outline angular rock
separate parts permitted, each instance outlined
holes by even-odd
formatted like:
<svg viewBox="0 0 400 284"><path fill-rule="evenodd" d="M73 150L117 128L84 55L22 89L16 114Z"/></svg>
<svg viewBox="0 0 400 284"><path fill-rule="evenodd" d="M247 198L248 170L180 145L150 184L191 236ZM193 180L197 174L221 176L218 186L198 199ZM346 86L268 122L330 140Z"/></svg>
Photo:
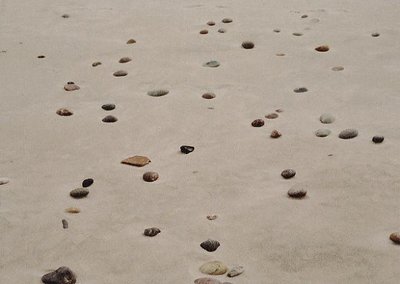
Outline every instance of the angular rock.
<svg viewBox="0 0 400 284"><path fill-rule="evenodd" d="M208 239L200 244L201 247L205 250L209 252L212 252L217 250L220 245L220 243L218 241L210 239Z"/></svg>
<svg viewBox="0 0 400 284"><path fill-rule="evenodd" d="M204 264L200 267L200 272L211 275L221 275L226 273L228 269L222 262L218 261L212 261Z"/></svg>
<svg viewBox="0 0 400 284"><path fill-rule="evenodd" d="M86 197L89 193L89 190L85 188L77 188L75 189L70 192L70 196L74 198L78 199Z"/></svg>
<svg viewBox="0 0 400 284"><path fill-rule="evenodd" d="M152 182L156 181L159 177L159 176L157 172L147 172L143 174L143 180L147 182Z"/></svg>
<svg viewBox="0 0 400 284"><path fill-rule="evenodd" d="M292 169L286 169L281 172L281 176L286 179L289 179L295 176L296 175L296 171Z"/></svg>
<svg viewBox="0 0 400 284"><path fill-rule="evenodd" d="M95 181L91 178L88 178L82 181L82 187L85 187L83 188L91 186L94 182Z"/></svg>
<svg viewBox="0 0 400 284"><path fill-rule="evenodd" d="M339 138L344 139L350 139L354 138L358 136L358 131L355 129L346 129L342 131L339 134Z"/></svg>
<svg viewBox="0 0 400 284"><path fill-rule="evenodd" d="M121 161L122 164L126 164L139 167L142 167L150 163L151 161L148 157L144 156L134 156L123 160L124 161Z"/></svg>
<svg viewBox="0 0 400 284"><path fill-rule="evenodd" d="M45 284L75 284L76 282L76 276L74 272L70 269L67 267L59 267L58 269L52 272L46 274L42 276L41 281Z"/></svg>
<svg viewBox="0 0 400 284"><path fill-rule="evenodd" d="M190 146L184 145L180 147L181 152L185 154L188 154L194 151L195 148L192 146Z"/></svg>
<svg viewBox="0 0 400 284"><path fill-rule="evenodd" d="M148 228L144 230L144 235L149 237L153 237L159 234L162 231L159 228L153 227L152 228Z"/></svg>
<svg viewBox="0 0 400 284"><path fill-rule="evenodd" d="M227 276L230 277L234 277L239 275L243 273L244 271L244 267L242 266L237 266L233 267L228 273Z"/></svg>

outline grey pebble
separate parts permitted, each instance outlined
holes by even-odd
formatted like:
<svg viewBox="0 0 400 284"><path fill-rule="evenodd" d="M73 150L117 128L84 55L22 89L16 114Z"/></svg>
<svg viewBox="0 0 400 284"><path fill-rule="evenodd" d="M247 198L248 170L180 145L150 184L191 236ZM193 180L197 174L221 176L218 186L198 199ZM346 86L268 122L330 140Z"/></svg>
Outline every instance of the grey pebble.
<svg viewBox="0 0 400 284"><path fill-rule="evenodd" d="M320 118L319 117L321 123L325 124L329 124L334 122L335 121L335 117L331 114L327 113L325 113L321 115Z"/></svg>
<svg viewBox="0 0 400 284"><path fill-rule="evenodd" d="M242 266L237 266L233 267L228 273L227 276L230 277L234 277L239 275L243 273L244 271L244 267Z"/></svg>
<svg viewBox="0 0 400 284"><path fill-rule="evenodd" d="M70 192L70 196L74 198L82 198L86 197L89 193L89 190L85 188L77 188L75 189Z"/></svg>

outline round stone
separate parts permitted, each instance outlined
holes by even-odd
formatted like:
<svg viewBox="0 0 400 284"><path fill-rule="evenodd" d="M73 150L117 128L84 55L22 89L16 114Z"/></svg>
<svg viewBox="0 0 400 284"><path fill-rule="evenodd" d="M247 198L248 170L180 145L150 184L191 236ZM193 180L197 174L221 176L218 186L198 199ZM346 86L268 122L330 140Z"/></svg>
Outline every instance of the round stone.
<svg viewBox="0 0 400 284"><path fill-rule="evenodd" d="M319 119L320 119L321 123L325 124L329 124L334 122L335 121L335 117L331 114L327 113L325 113L321 115Z"/></svg>
<svg viewBox="0 0 400 284"><path fill-rule="evenodd" d="M5 177L0 177L0 185L4 185L9 183L9 179Z"/></svg>
<svg viewBox="0 0 400 284"><path fill-rule="evenodd" d="M384 140L384 136L374 136L372 139L373 142L377 144L382 143Z"/></svg>
<svg viewBox="0 0 400 284"><path fill-rule="evenodd" d="M69 82L65 85L64 86L64 90L67 91L75 91L80 89L80 87L73 82Z"/></svg>
<svg viewBox="0 0 400 284"><path fill-rule="evenodd" d="M242 47L245 49L253 49L255 46L253 42L249 41L245 41L242 43Z"/></svg>
<svg viewBox="0 0 400 284"><path fill-rule="evenodd" d="M350 139L354 138L358 136L358 131L355 129L346 129L342 131L339 134L339 138L344 139Z"/></svg>
<svg viewBox="0 0 400 284"><path fill-rule="evenodd" d="M136 43L136 40L132 39L129 39L127 42L127 44L132 44Z"/></svg>
<svg viewBox="0 0 400 284"><path fill-rule="evenodd" d="M111 115L109 115L105 117L101 120L106 123L113 123L119 120L115 117Z"/></svg>
<svg viewBox="0 0 400 284"><path fill-rule="evenodd" d="M400 244L400 232L395 232L390 235L390 240L395 243L398 244Z"/></svg>
<svg viewBox="0 0 400 284"><path fill-rule="evenodd" d="M208 34L208 30L204 29L205 30L202 30L198 33L203 34Z"/></svg>
<svg viewBox="0 0 400 284"><path fill-rule="evenodd" d="M85 188L77 188L75 189L70 192L70 196L74 198L77 198L78 199L86 197L89 193L89 190Z"/></svg>
<svg viewBox="0 0 400 284"><path fill-rule="evenodd" d="M220 66L220 63L217 61L214 60L207 62L204 64L203 65L204 67L208 67L215 68Z"/></svg>
<svg viewBox="0 0 400 284"><path fill-rule="evenodd" d="M127 63L133 60L129 57L122 57L119 61L119 63Z"/></svg>
<svg viewBox="0 0 400 284"><path fill-rule="evenodd" d="M116 77L123 77L128 75L128 74L127 72L123 70L120 70L115 72L112 74Z"/></svg>
<svg viewBox="0 0 400 284"><path fill-rule="evenodd" d="M156 181L159 177L159 176L157 172L147 172L143 174L143 180L147 182L152 182Z"/></svg>
<svg viewBox="0 0 400 284"><path fill-rule="evenodd" d="M288 194L289 197L294 198L300 199L306 196L307 192L302 186L298 185L294 185L293 187L289 189Z"/></svg>
<svg viewBox="0 0 400 284"><path fill-rule="evenodd" d="M280 137L282 136L281 132L280 132L277 130L273 130L270 135L270 137L275 139Z"/></svg>
<svg viewBox="0 0 400 284"><path fill-rule="evenodd" d="M85 187L83 188L91 186L94 182L94 179L90 178L88 178L82 181L82 187Z"/></svg>
<svg viewBox="0 0 400 284"><path fill-rule="evenodd" d="M194 281L195 284L223 284L222 282L216 279L205 277L203 278L199 278Z"/></svg>
<svg viewBox="0 0 400 284"><path fill-rule="evenodd" d="M52 272L46 274L42 276L41 281L45 284L75 284L76 282L76 276L72 270L67 267L59 267L58 269Z"/></svg>
<svg viewBox="0 0 400 284"><path fill-rule="evenodd" d="M265 118L270 119L274 119L278 118L279 115L276 113L269 113L271 114L267 114L265 117Z"/></svg>
<svg viewBox="0 0 400 284"><path fill-rule="evenodd" d="M330 48L328 47L330 46L324 45L320 46L319 46L315 48L316 51L321 52L325 52L329 51Z"/></svg>
<svg viewBox="0 0 400 284"><path fill-rule="evenodd" d="M298 87L300 88L295 88L294 91L296 93L304 93L308 91L309 90L305 87Z"/></svg>
<svg viewBox="0 0 400 284"><path fill-rule="evenodd" d="M92 62L92 67L96 67L102 64L101 62L94 62L93 64Z"/></svg>
<svg viewBox="0 0 400 284"><path fill-rule="evenodd" d="M332 130L326 129L317 129L319 130L315 131L315 135L318 137L326 137L330 135L331 131Z"/></svg>
<svg viewBox="0 0 400 284"><path fill-rule="evenodd" d="M200 268L200 272L211 275L222 275L226 273L228 269L227 268L222 262L218 261L213 261L203 264Z"/></svg>
<svg viewBox="0 0 400 284"><path fill-rule="evenodd" d="M222 18L222 23L230 23L234 21L230 18L224 18L223 20Z"/></svg>
<svg viewBox="0 0 400 284"><path fill-rule="evenodd" d="M148 91L147 95L151 96L152 97L159 97L167 95L169 92L169 90L163 89L158 89L154 90Z"/></svg>
<svg viewBox="0 0 400 284"><path fill-rule="evenodd" d="M73 112L69 111L68 109L62 108L60 109L59 109L55 112L59 115L62 116L69 116L73 115Z"/></svg>
<svg viewBox="0 0 400 284"><path fill-rule="evenodd" d="M263 119L257 119L253 121L252 121L251 125L254 127L262 127L265 123Z"/></svg>
<svg viewBox="0 0 400 284"><path fill-rule="evenodd" d="M217 250L220 245L220 243L218 241L210 239L208 239L200 244L201 247L205 250L209 252L213 252Z"/></svg>
<svg viewBox="0 0 400 284"><path fill-rule="evenodd" d="M103 106L102 104L102 109L108 111L114 110L116 106L115 104L104 104Z"/></svg>
<svg viewBox="0 0 400 284"><path fill-rule="evenodd" d="M244 271L244 267L242 266L236 266L234 267L228 272L227 276L230 277L235 277L243 273Z"/></svg>
<svg viewBox="0 0 400 284"><path fill-rule="evenodd" d="M202 98L207 99L213 99L217 96L213 93L209 92L208 93L204 93L202 96Z"/></svg>
<svg viewBox="0 0 400 284"><path fill-rule="evenodd" d="M180 151L185 154L188 154L194 151L194 147L192 146L183 145L180 147Z"/></svg>
<svg viewBox="0 0 400 284"><path fill-rule="evenodd" d="M296 171L292 169L286 169L281 172L281 176L286 179L289 179L295 176L296 175Z"/></svg>
<svg viewBox="0 0 400 284"><path fill-rule="evenodd" d="M145 229L143 234L146 236L151 237L153 237L159 234L162 231L158 228L154 227L150 228Z"/></svg>

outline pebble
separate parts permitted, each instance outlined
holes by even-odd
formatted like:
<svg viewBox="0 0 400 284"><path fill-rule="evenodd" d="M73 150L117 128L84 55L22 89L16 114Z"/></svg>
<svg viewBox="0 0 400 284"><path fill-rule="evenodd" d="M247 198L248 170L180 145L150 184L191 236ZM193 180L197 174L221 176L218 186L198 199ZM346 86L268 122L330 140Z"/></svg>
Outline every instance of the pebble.
<svg viewBox="0 0 400 284"><path fill-rule="evenodd" d="M142 167L150 163L151 161L148 157L144 156L134 156L132 157L131 157L124 159L121 163L130 165L140 167Z"/></svg>
<svg viewBox="0 0 400 284"><path fill-rule="evenodd" d="M281 132L280 132L277 130L273 130L270 135L271 138L275 138L275 139L280 137L282 136Z"/></svg>
<svg viewBox="0 0 400 284"><path fill-rule="evenodd" d="M69 110L65 108L61 108L57 110L56 113L61 116L69 116L74 115L72 114L74 113Z"/></svg>
<svg viewBox="0 0 400 284"><path fill-rule="evenodd" d="M331 131L332 130L326 129L317 129L319 130L315 131L315 135L318 137L326 137L330 135Z"/></svg>
<svg viewBox="0 0 400 284"><path fill-rule="evenodd" d="M306 15L302 15L301 18L307 18L309 16L305 14Z"/></svg>
<svg viewBox="0 0 400 284"><path fill-rule="evenodd" d="M119 61L119 63L127 63L133 60L129 57L122 57Z"/></svg>
<svg viewBox="0 0 400 284"><path fill-rule="evenodd" d="M227 276L230 277L234 277L239 275L243 273L244 271L244 267L242 266L237 266L233 267L228 273Z"/></svg>
<svg viewBox="0 0 400 284"><path fill-rule="evenodd" d="M265 123L263 119L257 119L255 120L250 124L254 127L262 127Z"/></svg>
<svg viewBox="0 0 400 284"><path fill-rule="evenodd" d="M143 174L143 180L147 182L152 182L156 181L159 177L159 174L156 172L147 172Z"/></svg>
<svg viewBox="0 0 400 284"><path fill-rule="evenodd" d="M279 57L285 56L285 53L277 53L276 56L281 56Z"/></svg>
<svg viewBox="0 0 400 284"><path fill-rule="evenodd" d="M205 30L202 30L198 33L203 34L208 34L208 30L204 29Z"/></svg>
<svg viewBox="0 0 400 284"><path fill-rule="evenodd" d="M180 151L185 154L188 154L194 151L194 147L192 146L183 145L180 147Z"/></svg>
<svg viewBox="0 0 400 284"><path fill-rule="evenodd" d="M289 197L294 198L300 199L306 196L307 192L302 186L298 185L294 185L293 187L289 189L288 193L287 193Z"/></svg>
<svg viewBox="0 0 400 284"><path fill-rule="evenodd" d="M218 216L216 215L208 215L207 218L209 220L213 220L217 219Z"/></svg>
<svg viewBox="0 0 400 284"><path fill-rule="evenodd" d="M157 90L152 90L147 92L147 95L154 97L159 97L167 95L169 92L169 90L163 89L155 89Z"/></svg>
<svg viewBox="0 0 400 284"><path fill-rule="evenodd" d="M213 93L209 92L208 93L204 93L202 96L202 98L207 99L213 99L217 96Z"/></svg>
<svg viewBox="0 0 400 284"><path fill-rule="evenodd" d="M333 66L331 70L334 71L343 71L344 69L344 67L340 66L335 66L334 68Z"/></svg>
<svg viewBox="0 0 400 284"><path fill-rule="evenodd" d="M397 244L400 244L400 232L395 232L390 235L390 240Z"/></svg>
<svg viewBox="0 0 400 284"><path fill-rule="evenodd" d="M373 142L377 144L382 143L384 140L384 136L374 136L372 139Z"/></svg>
<svg viewBox="0 0 400 284"><path fill-rule="evenodd" d="M274 29L273 32L278 33L282 32L281 31L280 29Z"/></svg>
<svg viewBox="0 0 400 284"><path fill-rule="evenodd" d="M335 117L331 114L327 113L325 113L321 115L320 118L319 117L321 123L325 124L329 124L334 122L335 121Z"/></svg>
<svg viewBox="0 0 400 284"><path fill-rule="evenodd" d="M217 32L222 33L226 33L227 30L223 28L221 28L217 30L219 31Z"/></svg>
<svg viewBox="0 0 400 284"><path fill-rule="evenodd" d="M265 117L265 118L270 119L274 119L278 118L279 115L276 113L269 113L271 114L267 114Z"/></svg>
<svg viewBox="0 0 400 284"><path fill-rule="evenodd" d="M70 213L75 214L80 213L80 209L75 207L70 207L64 210L68 213Z"/></svg>
<svg viewBox="0 0 400 284"><path fill-rule="evenodd" d="M303 93L308 91L309 90L305 87L298 87L300 88L295 88L294 91L296 93Z"/></svg>
<svg viewBox="0 0 400 284"><path fill-rule="evenodd" d="M301 36L304 34L297 32L293 33L294 36Z"/></svg>
<svg viewBox="0 0 400 284"><path fill-rule="evenodd" d="M127 44L132 44L136 43L136 40L132 39L129 39L127 42Z"/></svg>
<svg viewBox="0 0 400 284"><path fill-rule="evenodd" d="M56 270L52 272L46 274L42 276L41 281L45 284L75 284L76 282L76 276L74 272L69 268L64 266L65 267L60 267Z"/></svg>
<svg viewBox="0 0 400 284"><path fill-rule="evenodd" d="M223 20L222 18L222 23L230 23L234 21L230 18L224 18Z"/></svg>
<svg viewBox="0 0 400 284"><path fill-rule="evenodd" d="M296 175L296 171L292 169L286 169L281 172L281 176L286 179L289 179L295 176Z"/></svg>
<svg viewBox="0 0 400 284"><path fill-rule="evenodd" d="M144 235L149 237L153 237L159 234L162 231L159 228L153 227L152 228L148 228L144 230Z"/></svg>
<svg viewBox="0 0 400 284"><path fill-rule="evenodd" d="M94 62L93 64L92 62L92 67L96 67L102 64L101 62Z"/></svg>
<svg viewBox="0 0 400 284"><path fill-rule="evenodd" d="M210 239L208 239L200 244L201 247L205 250L209 252L213 252L217 250L220 245L220 243L218 241Z"/></svg>
<svg viewBox="0 0 400 284"><path fill-rule="evenodd" d="M200 267L200 272L211 275L221 275L226 273L228 269L222 262L218 261L212 261L204 264Z"/></svg>
<svg viewBox="0 0 400 284"><path fill-rule="evenodd" d="M215 68L220 66L220 63L217 61L214 60L207 62L204 64L203 65L204 67L208 67Z"/></svg>
<svg viewBox="0 0 400 284"><path fill-rule="evenodd" d="M275 110L277 113L281 113L285 111L282 109L277 109Z"/></svg>
<svg viewBox="0 0 400 284"><path fill-rule="evenodd" d="M112 74L116 77L120 77L127 76L128 74L127 72L123 70L120 70L115 72Z"/></svg>
<svg viewBox="0 0 400 284"><path fill-rule="evenodd" d="M119 120L114 116L110 115L107 116L102 119L103 122L108 123L113 123Z"/></svg>
<svg viewBox="0 0 400 284"><path fill-rule="evenodd" d="M88 178L82 181L82 187L85 187L83 188L91 186L94 182L95 181L91 178Z"/></svg>
<svg viewBox="0 0 400 284"><path fill-rule="evenodd" d="M0 185L4 185L9 183L9 179L5 177L1 177L0 180Z"/></svg>
<svg viewBox="0 0 400 284"><path fill-rule="evenodd" d="M355 129L346 129L342 131L339 134L339 138L344 139L350 139L354 138L358 136L358 131Z"/></svg>
<svg viewBox="0 0 400 284"><path fill-rule="evenodd" d="M75 91L80 89L80 87L73 82L68 82L65 86L64 84L64 89L67 91Z"/></svg>
<svg viewBox="0 0 400 284"><path fill-rule="evenodd" d="M44 55L40 55L36 57L40 59L42 59L46 57Z"/></svg>
<svg viewBox="0 0 400 284"><path fill-rule="evenodd" d="M216 25L215 24L215 22L213 21L209 21L208 20L207 25L212 26Z"/></svg>
<svg viewBox="0 0 400 284"><path fill-rule="evenodd" d="M245 49L253 49L255 46L253 42L249 41L245 41L242 43L242 47Z"/></svg>
<svg viewBox="0 0 400 284"><path fill-rule="evenodd" d="M374 37L378 37L381 35L378 33L372 33L371 36Z"/></svg>
<svg viewBox="0 0 400 284"><path fill-rule="evenodd" d="M114 110L116 107L116 105L114 104L104 104L103 106L102 104L102 109L108 111Z"/></svg>
<svg viewBox="0 0 400 284"><path fill-rule="evenodd" d="M222 282L216 279L206 277L204 278L199 278L194 281L195 284L223 284Z"/></svg>
<svg viewBox="0 0 400 284"><path fill-rule="evenodd" d="M85 188L77 188L75 189L70 192L70 196L74 198L82 198L86 197L89 193L89 190Z"/></svg>
<svg viewBox="0 0 400 284"><path fill-rule="evenodd" d="M62 219L62 221L63 229L67 229L68 227L68 222L64 219Z"/></svg>
<svg viewBox="0 0 400 284"><path fill-rule="evenodd" d="M62 17L64 18L68 18L71 17L67 14L63 14Z"/></svg>
<svg viewBox="0 0 400 284"><path fill-rule="evenodd" d="M330 48L328 47L330 46L324 45L320 46L319 46L315 48L316 51L321 52L325 52L329 51Z"/></svg>

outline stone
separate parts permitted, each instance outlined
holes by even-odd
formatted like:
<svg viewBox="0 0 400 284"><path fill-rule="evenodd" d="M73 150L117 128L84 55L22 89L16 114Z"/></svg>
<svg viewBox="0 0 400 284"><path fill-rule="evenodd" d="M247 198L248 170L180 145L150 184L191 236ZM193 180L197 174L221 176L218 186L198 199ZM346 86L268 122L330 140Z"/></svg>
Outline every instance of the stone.
<svg viewBox="0 0 400 284"><path fill-rule="evenodd" d="M305 190L303 186L299 185L294 185L293 187L288 190L288 196L292 198L300 199L306 196L307 192L307 190Z"/></svg>
<svg viewBox="0 0 400 284"><path fill-rule="evenodd" d="M200 244L201 247L205 250L209 252L212 252L217 250L220 245L220 243L218 241L210 239L208 239Z"/></svg>
<svg viewBox="0 0 400 284"><path fill-rule="evenodd" d="M209 220L213 220L217 219L218 216L216 215L208 215L207 218Z"/></svg>
<svg viewBox="0 0 400 284"><path fill-rule="evenodd" d="M278 53L275 55L281 57L287 55L284 53Z"/></svg>
<svg viewBox="0 0 400 284"><path fill-rule="evenodd" d="M147 172L143 174L143 180L147 182L152 182L156 181L159 177L159 176L157 172Z"/></svg>
<svg viewBox="0 0 400 284"><path fill-rule="evenodd" d="M316 51L321 52L325 52L329 51L330 48L328 47L330 46L324 45L320 46L319 46L315 48Z"/></svg>
<svg viewBox="0 0 400 284"><path fill-rule="evenodd" d="M44 55L40 55L36 57L40 59L42 59L46 57Z"/></svg>
<svg viewBox="0 0 400 284"><path fill-rule="evenodd" d="M69 82L65 85L64 86L64 90L67 91L75 91L80 89L80 87L73 82Z"/></svg>
<svg viewBox="0 0 400 284"><path fill-rule="evenodd" d="M190 146L184 145L180 147L181 152L185 154L188 154L194 151L194 147L192 146Z"/></svg>
<svg viewBox="0 0 400 284"><path fill-rule="evenodd" d="M226 33L227 30L223 28L219 28L221 29L218 29L218 33Z"/></svg>
<svg viewBox="0 0 400 284"><path fill-rule="evenodd" d="M280 137L282 136L281 132L280 132L277 130L273 130L270 135L270 137L275 139Z"/></svg>
<svg viewBox="0 0 400 284"><path fill-rule="evenodd" d="M331 70L334 71L343 71L344 69L344 67L340 66L335 66L334 68L333 66Z"/></svg>
<svg viewBox="0 0 400 284"><path fill-rule="evenodd" d="M220 66L220 63L217 61L214 60L207 62L204 64L203 65L204 67L208 67L215 68Z"/></svg>
<svg viewBox="0 0 400 284"><path fill-rule="evenodd" d="M94 62L93 64L92 62L92 67L96 67L102 64L101 62Z"/></svg>
<svg viewBox="0 0 400 284"><path fill-rule="evenodd" d="M274 29L273 32L278 33L282 32L281 31L280 29Z"/></svg>
<svg viewBox="0 0 400 284"><path fill-rule="evenodd" d="M80 209L75 207L70 207L64 210L68 213L75 214L80 213Z"/></svg>
<svg viewBox="0 0 400 284"><path fill-rule="evenodd" d="M256 46L255 45L253 42L249 41L245 41L242 43L242 47L245 49L252 49Z"/></svg>
<svg viewBox="0 0 400 284"><path fill-rule="evenodd" d="M45 284L75 284L76 282L76 276L75 274L70 268L63 266L52 272L46 274L42 276L41 281Z"/></svg>
<svg viewBox="0 0 400 284"><path fill-rule="evenodd" d="M208 30L204 29L199 32L201 34L208 34Z"/></svg>
<svg viewBox="0 0 400 284"><path fill-rule="evenodd" d="M75 189L70 192L70 196L74 198L77 198L78 199L86 197L89 193L89 190L85 188L77 188Z"/></svg>
<svg viewBox="0 0 400 284"><path fill-rule="evenodd" d="M72 114L74 113L69 110L65 108L61 108L57 110L56 113L61 116L69 116L74 115Z"/></svg>
<svg viewBox="0 0 400 284"><path fill-rule="evenodd" d="M103 122L108 123L113 123L119 120L114 116L110 115L107 116L102 119Z"/></svg>
<svg viewBox="0 0 400 284"><path fill-rule="evenodd" d="M154 227L150 228L145 229L143 234L146 236L151 237L153 237L159 234L162 231L158 228Z"/></svg>
<svg viewBox="0 0 400 284"><path fill-rule="evenodd" d="M210 275L222 275L226 273L228 269L222 262L218 261L212 261L204 264L200 267L200 272Z"/></svg>
<svg viewBox="0 0 400 284"><path fill-rule="evenodd" d="M304 34L297 32L296 32L291 35L297 36L301 36Z"/></svg>
<svg viewBox="0 0 400 284"><path fill-rule="evenodd" d="M350 139L354 138L358 136L358 131L355 129L346 129L342 131L339 134L339 138L344 139Z"/></svg>
<svg viewBox="0 0 400 284"><path fill-rule="evenodd" d="M147 95L148 95L152 97L159 97L167 95L169 92L168 90L164 89L158 89L154 90L148 91Z"/></svg>
<svg viewBox="0 0 400 284"><path fill-rule="evenodd" d="M127 44L132 44L136 43L136 40L132 39L129 39L127 42Z"/></svg>
<svg viewBox="0 0 400 284"><path fill-rule="evenodd" d="M63 229L67 229L68 227L68 222L64 219L62 219L62 221Z"/></svg>
<svg viewBox="0 0 400 284"><path fill-rule="evenodd" d="M294 91L296 93L304 93L308 91L309 90L305 87L298 87L300 88L295 88Z"/></svg>
<svg viewBox="0 0 400 284"><path fill-rule="evenodd" d="M223 20L222 18L222 23L230 23L234 21L230 18L224 18Z"/></svg>
<svg viewBox="0 0 400 284"><path fill-rule="evenodd" d="M286 179L289 179L295 176L296 175L296 171L292 169L286 169L281 172L281 176Z"/></svg>
<svg viewBox="0 0 400 284"><path fill-rule="evenodd" d="M302 18L307 18L309 16L305 14L300 17Z"/></svg>
<svg viewBox="0 0 400 284"><path fill-rule="evenodd" d="M276 113L269 113L271 114L267 114L265 117L265 118L270 119L274 119L278 118L279 115Z"/></svg>
<svg viewBox="0 0 400 284"><path fill-rule="evenodd" d="M257 119L255 120L250 124L254 127L260 127L264 126L265 123L263 119Z"/></svg>
<svg viewBox="0 0 400 284"><path fill-rule="evenodd" d="M0 185L4 185L9 183L9 179L5 177L1 177L0 180Z"/></svg>
<svg viewBox="0 0 400 284"><path fill-rule="evenodd" d="M400 232L395 232L390 235L390 240L396 244L400 244Z"/></svg>
<svg viewBox="0 0 400 284"><path fill-rule="evenodd" d="M319 117L321 123L326 124L330 124L334 122L335 121L335 117L331 114L327 113L325 113L321 115L320 118Z"/></svg>
<svg viewBox="0 0 400 284"><path fill-rule="evenodd" d="M384 140L384 136L374 136L372 139L373 142L377 144L382 143Z"/></svg>
<svg viewBox="0 0 400 284"><path fill-rule="evenodd" d="M116 105L114 104L103 104L102 107L103 110L110 111L115 109L116 107Z"/></svg>
<svg viewBox="0 0 400 284"><path fill-rule="evenodd" d="M128 72L123 70L120 70L115 72L114 71L113 76L117 77L121 77L129 75L128 74Z"/></svg>
<svg viewBox="0 0 400 284"><path fill-rule="evenodd" d="M282 109L277 109L275 110L277 113L281 113L285 111Z"/></svg>
<svg viewBox="0 0 400 284"><path fill-rule="evenodd" d="M319 130L315 131L315 135L318 137L326 137L330 135L331 131L332 130L326 129L317 129Z"/></svg>
<svg viewBox="0 0 400 284"><path fill-rule="evenodd" d="M148 157L144 156L135 156L127 158L120 162L123 164L126 164L139 167L142 167L150 163L151 161Z"/></svg>
<svg viewBox="0 0 400 284"><path fill-rule="evenodd" d="M235 277L243 273L244 271L244 267L242 266L236 266L234 267L228 272L227 276L230 277Z"/></svg>
<svg viewBox="0 0 400 284"><path fill-rule="evenodd" d="M91 178L88 178L82 181L82 187L86 188L87 187L91 186L94 182L95 181Z"/></svg>
<svg viewBox="0 0 400 284"><path fill-rule="evenodd" d="M222 282L216 279L205 277L203 278L199 278L194 281L195 284L223 284Z"/></svg>
<svg viewBox="0 0 400 284"><path fill-rule="evenodd" d="M64 18L68 18L71 17L67 14L63 14L62 17Z"/></svg>
<svg viewBox="0 0 400 284"><path fill-rule="evenodd" d="M122 57L119 61L119 63L127 63L133 60L129 57Z"/></svg>
<svg viewBox="0 0 400 284"><path fill-rule="evenodd" d="M213 21L209 21L208 20L207 25L212 26L216 25L215 24L215 22Z"/></svg>
<svg viewBox="0 0 400 284"><path fill-rule="evenodd" d="M381 34L374 32L376 33L372 33L371 36L374 37L379 37L380 35Z"/></svg>
<svg viewBox="0 0 400 284"><path fill-rule="evenodd" d="M213 93L209 92L208 93L204 93L202 96L202 98L207 99L213 99L217 96Z"/></svg>

